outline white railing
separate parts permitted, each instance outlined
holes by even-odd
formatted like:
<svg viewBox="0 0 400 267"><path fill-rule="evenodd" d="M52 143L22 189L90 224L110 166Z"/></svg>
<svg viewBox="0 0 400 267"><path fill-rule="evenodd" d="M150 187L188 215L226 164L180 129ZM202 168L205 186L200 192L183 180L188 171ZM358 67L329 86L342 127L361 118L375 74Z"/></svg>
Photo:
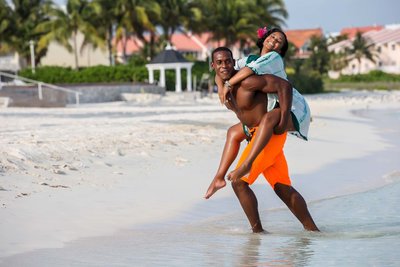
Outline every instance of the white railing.
<svg viewBox="0 0 400 267"><path fill-rule="evenodd" d="M1 77L3 76L26 82L30 83L31 84L36 84L38 88L38 97L41 101L43 98L43 87L47 87L51 89L62 91L68 93L74 94L75 95L76 105L79 105L79 95L83 94L82 93L69 89L54 85L34 80L16 75L11 74L3 72L0 72L0 90L1 88L2 82Z"/></svg>

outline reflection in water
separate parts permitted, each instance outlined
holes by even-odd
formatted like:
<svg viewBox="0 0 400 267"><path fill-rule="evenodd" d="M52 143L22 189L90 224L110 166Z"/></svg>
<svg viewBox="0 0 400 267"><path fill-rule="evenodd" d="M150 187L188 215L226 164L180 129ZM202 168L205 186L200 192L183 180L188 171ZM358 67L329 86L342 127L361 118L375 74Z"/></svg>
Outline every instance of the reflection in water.
<svg viewBox="0 0 400 267"><path fill-rule="evenodd" d="M292 238L286 242L286 246L279 247L274 250L278 257L282 259L279 264L267 265L268 266L286 266L290 267L294 266L298 267L303 266L307 266L312 255L313 255L313 251L310 247L311 241L308 237L298 237Z"/></svg>
<svg viewBox="0 0 400 267"><path fill-rule="evenodd" d="M250 267L255 266L259 266L259 263L258 265L260 259L259 250L261 242L261 239L264 234L249 234L248 236L248 240L244 245L243 249L240 252L240 257L238 266L248 266Z"/></svg>
<svg viewBox="0 0 400 267"><path fill-rule="evenodd" d="M312 239L306 236L288 237L277 236L269 234L249 234L247 242L244 243L242 249L239 249L238 253L232 253L239 255L236 266L247 266L251 267L262 266L276 266L295 267L308 266L311 257L313 256L314 252L312 248ZM283 238L286 241L282 242Z"/></svg>

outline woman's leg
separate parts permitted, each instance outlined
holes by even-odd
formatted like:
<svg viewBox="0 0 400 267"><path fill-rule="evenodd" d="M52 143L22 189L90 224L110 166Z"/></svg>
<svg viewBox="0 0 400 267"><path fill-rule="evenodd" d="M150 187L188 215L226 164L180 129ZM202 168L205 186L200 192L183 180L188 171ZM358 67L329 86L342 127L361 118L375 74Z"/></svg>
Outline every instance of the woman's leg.
<svg viewBox="0 0 400 267"><path fill-rule="evenodd" d="M229 128L223 152L218 170L205 195L206 199L210 198L216 191L222 188L227 184L224 178L230 166L237 156L240 147L240 143L245 140L246 136L243 131L242 125L243 124L239 123Z"/></svg>
<svg viewBox="0 0 400 267"><path fill-rule="evenodd" d="M280 117L280 110L281 109L277 108L265 114L259 124L258 128L257 133L253 138L255 138L253 145L247 158L237 169L233 171L228 175L228 179L234 181L241 178L249 172L254 161L259 154L264 148L268 143L273 133L274 127L279 123Z"/></svg>

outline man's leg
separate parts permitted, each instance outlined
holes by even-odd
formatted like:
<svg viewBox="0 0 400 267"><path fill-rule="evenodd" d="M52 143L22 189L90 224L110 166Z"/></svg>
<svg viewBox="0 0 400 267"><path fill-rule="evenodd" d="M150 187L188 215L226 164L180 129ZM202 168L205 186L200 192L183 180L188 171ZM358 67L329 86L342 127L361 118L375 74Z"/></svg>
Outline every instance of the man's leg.
<svg viewBox="0 0 400 267"><path fill-rule="evenodd" d="M274 189L275 192L279 197L287 206L296 217L302 224L305 229L311 231L319 231L310 214L308 210L307 205L303 197L291 186L285 185L280 183L276 183Z"/></svg>
<svg viewBox="0 0 400 267"><path fill-rule="evenodd" d="M253 232L255 233L264 232L261 222L258 211L258 204L257 199L253 191L252 191L247 183L239 179L232 182L232 186L235 193L248 219L251 226Z"/></svg>

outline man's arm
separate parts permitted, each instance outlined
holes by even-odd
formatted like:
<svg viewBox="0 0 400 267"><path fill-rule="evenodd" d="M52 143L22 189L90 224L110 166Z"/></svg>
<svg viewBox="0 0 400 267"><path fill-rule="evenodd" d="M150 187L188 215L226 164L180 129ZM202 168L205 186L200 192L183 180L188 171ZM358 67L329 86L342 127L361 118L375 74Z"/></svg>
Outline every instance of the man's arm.
<svg viewBox="0 0 400 267"><path fill-rule="evenodd" d="M279 77L270 74L266 74L261 76L255 75L251 76L245 79L240 85L246 90L257 91L267 94L268 93L275 93L278 95L279 103L281 111L280 121L278 125L274 129L275 134L281 134L285 132L288 121L290 117L290 113L292 104L292 85L287 81Z"/></svg>

